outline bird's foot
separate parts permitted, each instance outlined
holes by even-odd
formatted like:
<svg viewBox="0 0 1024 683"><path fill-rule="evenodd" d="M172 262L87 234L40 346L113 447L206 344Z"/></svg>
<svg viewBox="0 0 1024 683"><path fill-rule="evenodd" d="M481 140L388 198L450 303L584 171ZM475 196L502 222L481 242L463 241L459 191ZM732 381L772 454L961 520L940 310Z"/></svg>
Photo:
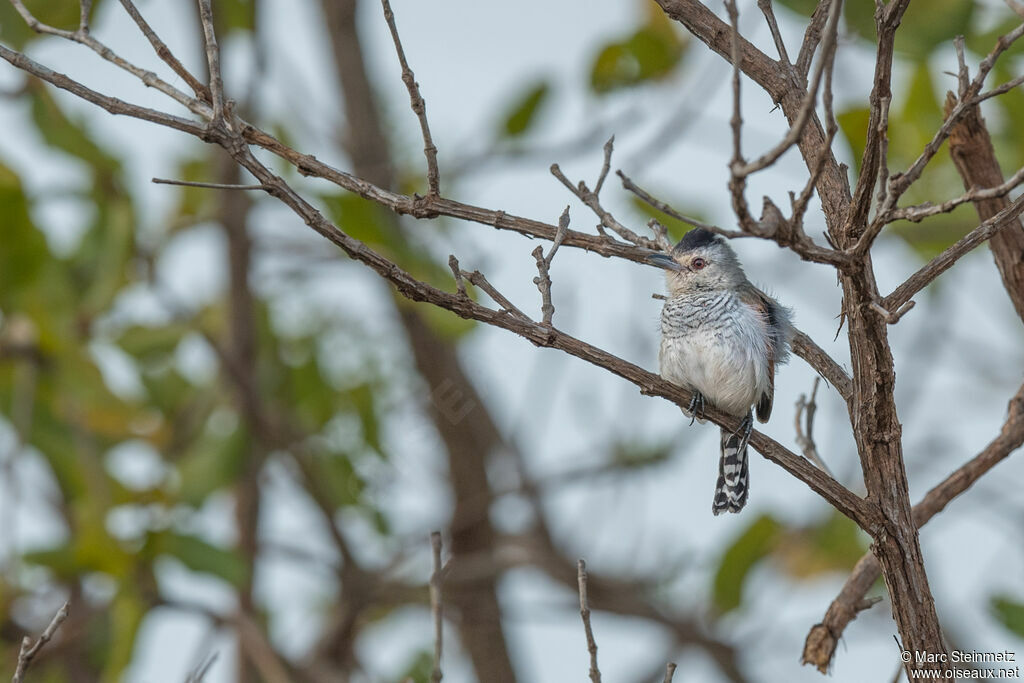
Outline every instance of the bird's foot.
<svg viewBox="0 0 1024 683"><path fill-rule="evenodd" d="M698 391L694 391L688 409L691 416L691 420L690 425L692 426L695 420L703 421L705 417L705 399L702 393Z"/></svg>
<svg viewBox="0 0 1024 683"><path fill-rule="evenodd" d="M746 447L748 443L753 430L753 421L749 411L748 413L741 422L738 427L733 433L733 435L738 436L741 441L741 445L738 450L741 450Z"/></svg>

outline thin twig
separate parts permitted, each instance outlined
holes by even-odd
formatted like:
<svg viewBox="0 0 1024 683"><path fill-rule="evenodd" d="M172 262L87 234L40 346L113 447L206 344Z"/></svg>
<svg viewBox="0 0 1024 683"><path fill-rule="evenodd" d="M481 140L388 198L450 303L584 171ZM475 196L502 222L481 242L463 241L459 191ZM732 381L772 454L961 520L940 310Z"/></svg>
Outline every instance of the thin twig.
<svg viewBox="0 0 1024 683"><path fill-rule="evenodd" d="M432 553L432 574L430 580L430 599L434 630L434 658L431 676L431 683L440 683L442 676L441 663L443 639L442 598L442 539L440 531L435 531L430 534Z"/></svg>
<svg viewBox="0 0 1024 683"><path fill-rule="evenodd" d="M598 195L587 187L586 182L580 181L576 186L565 176L556 162L550 166L551 173L571 192L593 211L601 221L601 226L612 230L624 240L634 245L648 249L657 249L657 245L650 239L640 236L632 230L622 224L609 212L601 205ZM610 154L610 148L606 147Z"/></svg>
<svg viewBox="0 0 1024 683"><path fill-rule="evenodd" d="M80 0L80 13L79 32L85 34L89 33L89 18L91 10L93 4L93 0Z"/></svg>
<svg viewBox="0 0 1024 683"><path fill-rule="evenodd" d="M669 662L666 667L666 671L663 683L672 683L673 679L677 666L675 663Z"/></svg>
<svg viewBox="0 0 1024 683"><path fill-rule="evenodd" d="M551 326L555 308L552 302L551 288L550 269L555 253L563 240L568 227L570 218L569 213L571 207L567 206L561 215L558 224L558 230L547 255L543 254L543 247L539 246L534 249L532 253L536 261L538 276L533 279L542 296L542 324Z"/></svg>
<svg viewBox="0 0 1024 683"><path fill-rule="evenodd" d="M615 135L612 135L603 147L604 157L603 164L597 181L594 190L594 195L599 195L608 174L610 170L611 158L614 146Z"/></svg>
<svg viewBox="0 0 1024 683"><path fill-rule="evenodd" d="M198 0L200 17L205 41L204 47L207 60L209 75L209 86L211 94L213 111L213 123L219 123L224 121L225 103L220 61L220 55L215 33L210 0Z"/></svg>
<svg viewBox="0 0 1024 683"><path fill-rule="evenodd" d="M453 254L449 256L448 264L453 273L458 293L463 296L468 296L458 259Z"/></svg>
<svg viewBox="0 0 1024 683"><path fill-rule="evenodd" d="M577 565L577 577L580 605L580 612L584 626L588 651L590 656L589 677L593 683L601 683L601 674L598 667L597 654L597 645L592 631L590 611L587 589L587 578L586 565L584 559L579 559Z"/></svg>
<svg viewBox="0 0 1024 683"><path fill-rule="evenodd" d="M913 222L918 222L928 217L942 213L947 213L963 204L976 201L1003 197L1024 183L1024 166L999 186L987 188L973 188L959 197L938 204L926 203L895 209L890 216L895 220L907 220Z"/></svg>
<svg viewBox="0 0 1024 683"><path fill-rule="evenodd" d="M427 177L429 193L437 197L440 193L440 178L437 160L437 148L433 142L426 114L426 106L413 73L407 61L398 31L395 18L389 0L381 0L386 21L390 30L402 71L402 79L408 91L412 109L418 118L424 143L424 152L427 164Z"/></svg>
<svg viewBox="0 0 1024 683"><path fill-rule="evenodd" d="M254 190L271 191L273 187L261 184L253 184L249 185L214 183L168 179L153 177L150 182L158 184L214 189L227 190Z"/></svg>
<svg viewBox="0 0 1024 683"><path fill-rule="evenodd" d="M805 80L809 74L814 54L821 40L823 31L829 17L829 9L831 5L831 0L820 0L808 24L795 65L798 76Z"/></svg>
<svg viewBox="0 0 1024 683"><path fill-rule="evenodd" d="M773 11L772 0L758 0L757 5L764 15L769 28L781 62L787 69L792 67L790 60Z"/></svg>
<svg viewBox="0 0 1024 683"><path fill-rule="evenodd" d="M898 310L916 294L951 266L964 255L992 237L997 232L1013 222L1019 225L1019 217L1024 211L1024 195L1015 200L1012 204L978 226L969 233L926 264L884 299L880 306L889 311Z"/></svg>
<svg viewBox="0 0 1024 683"><path fill-rule="evenodd" d="M649 206L669 216L696 228L700 228L731 238L749 237L753 235L742 231L725 229L717 226L705 223L681 213L668 204L654 197L638 185L620 169L615 172L620 177L623 187Z"/></svg>
<svg viewBox="0 0 1024 683"><path fill-rule="evenodd" d="M203 84L194 76L184 66L173 54L142 16L131 0L120 0L121 4L148 40L159 58L163 61L180 77L185 81L197 96L212 102L212 98L209 88Z"/></svg>
<svg viewBox="0 0 1024 683"><path fill-rule="evenodd" d="M69 603L65 602L51 620L49 624L34 644L28 636L23 638L19 652L16 668L11 683L22 683L27 670L42 648L51 640L62 623L67 619L69 611Z"/></svg>
<svg viewBox="0 0 1024 683"><path fill-rule="evenodd" d="M815 377L810 398L802 393L796 404L795 424L796 442L806 458L815 464L831 476L834 476L819 454L813 435L814 418L817 410L816 395L820 382L820 377Z"/></svg>
<svg viewBox="0 0 1024 683"><path fill-rule="evenodd" d="M462 276L472 284L481 289L506 312L526 321L531 319L514 305L492 285L482 273L478 270L469 272L462 270Z"/></svg>
<svg viewBox="0 0 1024 683"><path fill-rule="evenodd" d="M217 659L219 653L214 652L207 657L193 670L189 673L184 683L201 683L210 669Z"/></svg>
<svg viewBox="0 0 1024 683"><path fill-rule="evenodd" d="M818 64L802 105L796 118L784 137L777 145L750 163L732 164L731 171L739 176L748 176L773 164L800 139L804 128L814 111L822 78L830 61L828 55L836 41L840 0L833 0L825 33L825 43L823 49L823 57ZM737 78L734 82L734 117L738 117L739 98ZM739 151L738 132L734 127L734 161L741 158Z"/></svg>

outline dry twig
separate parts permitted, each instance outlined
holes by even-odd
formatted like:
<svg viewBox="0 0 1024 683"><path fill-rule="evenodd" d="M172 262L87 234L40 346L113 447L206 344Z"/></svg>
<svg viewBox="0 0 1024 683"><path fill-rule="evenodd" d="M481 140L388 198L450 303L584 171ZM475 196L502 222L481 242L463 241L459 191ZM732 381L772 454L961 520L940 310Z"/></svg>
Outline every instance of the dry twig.
<svg viewBox="0 0 1024 683"><path fill-rule="evenodd" d="M427 181L430 195L437 197L440 193L440 179L437 158L437 148L433 142L426 114L426 106L413 73L408 63L399 35L394 14L391 7L389 0L381 0L385 18L393 40L402 71L402 79L408 91L412 109L418 118L424 145L424 153L427 164Z"/></svg>
<svg viewBox="0 0 1024 683"><path fill-rule="evenodd" d="M597 645L592 631L587 586L588 578L584 559L579 559L577 565L577 576L581 617L584 625L587 647L590 659L589 677L593 683L601 683L601 674L598 667L597 654Z"/></svg>
<svg viewBox="0 0 1024 683"><path fill-rule="evenodd" d="M442 539L439 531L433 531L430 536L432 552L432 572L430 580L430 600L434 631L434 658L431 676L431 683L440 683L442 676L441 663L443 639L442 592L442 564L441 560L442 546Z"/></svg>
<svg viewBox="0 0 1024 683"><path fill-rule="evenodd" d="M51 620L49 624L34 644L28 636L23 638L19 651L16 668L11 683L22 683L26 672L34 659L42 649L54 636L62 623L67 619L69 611L69 603L65 602Z"/></svg>

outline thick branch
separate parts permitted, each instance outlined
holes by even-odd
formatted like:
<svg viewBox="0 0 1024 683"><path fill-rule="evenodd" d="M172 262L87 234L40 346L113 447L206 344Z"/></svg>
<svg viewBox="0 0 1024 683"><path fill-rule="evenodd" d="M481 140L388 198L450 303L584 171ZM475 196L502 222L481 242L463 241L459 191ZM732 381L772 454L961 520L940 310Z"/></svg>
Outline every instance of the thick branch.
<svg viewBox="0 0 1024 683"><path fill-rule="evenodd" d="M1024 385L1009 402L1008 416L998 437L988 444L979 454L949 475L946 479L929 491L913 509L915 524L919 527L925 524L996 465L1024 444ZM822 622L814 626L808 634L803 655L803 664L814 664L822 673L827 673L837 645L846 627L860 611L870 606L863 597L881 574L879 562L873 554L867 553L858 562L840 593L827 610Z"/></svg>

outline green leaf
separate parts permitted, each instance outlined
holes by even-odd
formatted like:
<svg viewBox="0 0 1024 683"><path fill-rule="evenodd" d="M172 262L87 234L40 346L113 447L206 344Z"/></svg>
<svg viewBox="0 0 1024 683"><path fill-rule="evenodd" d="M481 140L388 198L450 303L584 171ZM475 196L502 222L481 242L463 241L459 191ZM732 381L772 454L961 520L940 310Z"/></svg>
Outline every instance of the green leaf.
<svg viewBox="0 0 1024 683"><path fill-rule="evenodd" d="M365 383L353 388L346 392L349 405L356 413L360 421L364 442L378 452L381 452L379 425L374 403L373 387L369 384Z"/></svg>
<svg viewBox="0 0 1024 683"><path fill-rule="evenodd" d="M254 30L256 15L256 0L219 0L215 5L216 13L220 15L217 20L219 32L230 33L239 31L250 32Z"/></svg>
<svg viewBox="0 0 1024 683"><path fill-rule="evenodd" d="M542 105L547 99L550 93L550 84L546 81L542 81L531 86L522 94L518 97L505 118L502 128L502 136L510 138L517 137L526 133L535 121Z"/></svg>
<svg viewBox="0 0 1024 683"><path fill-rule="evenodd" d="M199 439L189 446L185 454L178 463L178 472L180 479L178 490L178 499L184 503L199 507L211 493L231 485L243 470L249 451L249 435L243 428L239 427L226 434L221 434L216 430L208 428ZM225 416L215 414L214 418L222 418Z"/></svg>
<svg viewBox="0 0 1024 683"><path fill-rule="evenodd" d="M180 323L173 323L168 325L146 326L132 326L123 331L116 341L117 345L128 354L143 362L154 362L166 360L168 356L174 352L180 342L191 330L190 326Z"/></svg>
<svg viewBox="0 0 1024 683"><path fill-rule="evenodd" d="M940 46L945 45L952 49L952 41L956 36L970 34L970 27L975 8L975 0L928 0L928 2L911 2L906 11L896 35L895 49L915 59L925 59Z"/></svg>
<svg viewBox="0 0 1024 683"><path fill-rule="evenodd" d="M235 586L241 586L248 575L248 568L245 561L237 552L214 545L196 536L169 531L163 531L152 535L151 540L153 552L174 557L191 570L216 576Z"/></svg>
<svg viewBox="0 0 1024 683"><path fill-rule="evenodd" d="M95 169L103 171L108 177L120 169L120 162L97 145L86 131L82 123L69 119L62 111L53 97L50 89L41 82L31 81L29 89L32 106L31 110L33 120L43 139L48 145L86 162ZM74 5L77 3L52 2L56 5Z"/></svg>
<svg viewBox="0 0 1024 683"><path fill-rule="evenodd" d="M743 586L751 570L762 560L772 552L780 538L782 527L775 519L768 515L763 515L752 522L746 529L727 549L723 556L715 575L713 585L713 603L719 613L726 613L740 606L742 600Z"/></svg>
<svg viewBox="0 0 1024 683"><path fill-rule="evenodd" d="M903 16L894 44L895 50L915 60L924 60L939 46L951 43L957 35L968 34L975 7L975 0L930 0L926 2L911 3ZM873 42L877 41L874 16L874 3L867 1L858 0L845 3L844 16L848 27L864 39Z"/></svg>
<svg viewBox="0 0 1024 683"><path fill-rule="evenodd" d="M354 469L350 456L346 453L322 453L313 458L311 462L316 473L318 484L329 497L330 503L335 507L340 507L356 505L362 502L361 498L366 485Z"/></svg>
<svg viewBox="0 0 1024 683"><path fill-rule="evenodd" d="M867 137L867 130L871 113L867 107L851 109L838 113L836 118L843 135L850 147L851 154L854 164L855 171L859 173Z"/></svg>
<svg viewBox="0 0 1024 683"><path fill-rule="evenodd" d="M792 11L807 17L811 16L818 5L818 0L779 0L780 4Z"/></svg>
<svg viewBox="0 0 1024 683"><path fill-rule="evenodd" d="M109 646L106 651L102 681L114 683L121 680L121 675L131 662L135 647L136 636L147 611L147 605L129 582L123 584L108 609L110 620L110 637Z"/></svg>
<svg viewBox="0 0 1024 683"><path fill-rule="evenodd" d="M44 264L50 256L45 237L33 224L29 212L29 204L17 175L7 167L0 164L0 213L3 217L3 244L0 250L0 308L9 312L17 307L14 302L23 289L33 284Z"/></svg>
<svg viewBox="0 0 1024 683"><path fill-rule="evenodd" d="M630 199L632 208L649 221L652 218L665 226L671 239L676 242L694 227L690 224L663 213L636 197ZM688 208L678 209L683 203L672 202L672 206L676 208L679 212L701 222L704 218L701 211ZM664 196L655 191L654 196Z"/></svg>
<svg viewBox="0 0 1024 683"><path fill-rule="evenodd" d="M348 192L335 195L322 195L321 199L325 202L328 214L331 220L350 236L376 248L390 244L393 240L391 226L392 216L377 204Z"/></svg>
<svg viewBox="0 0 1024 683"><path fill-rule="evenodd" d="M852 569L867 549L866 541L856 524L838 512L834 511L821 522L807 527L784 532L773 555L788 574L798 578L805 578L832 571Z"/></svg>
<svg viewBox="0 0 1024 683"><path fill-rule="evenodd" d="M1010 32L1020 24L1020 18L1010 17L1001 22L993 28L983 33L969 32L965 34L965 44L968 49L978 55L987 55L995 46L999 38ZM1019 39L1006 49L997 64L1006 64L1007 58L1024 54L1024 44Z"/></svg>
<svg viewBox="0 0 1024 683"><path fill-rule="evenodd" d="M1005 595L1000 595L991 597L991 610L995 618L1006 628L1019 637L1024 638L1024 603L1013 599Z"/></svg>
<svg viewBox="0 0 1024 683"><path fill-rule="evenodd" d="M663 78L672 73L680 61L686 44L671 26L652 16L650 22L625 39L611 42L599 51L592 64L590 79L591 88L598 93L605 93L649 81Z"/></svg>
<svg viewBox="0 0 1024 683"><path fill-rule="evenodd" d="M74 30L78 28L80 15L78 3L62 0L24 0L24 5L40 22L62 29ZM22 50L27 43L41 36L29 28L25 21L10 2L0 3L0 39L7 46ZM91 16L96 16L97 7L102 3L98 0L94 5Z"/></svg>

